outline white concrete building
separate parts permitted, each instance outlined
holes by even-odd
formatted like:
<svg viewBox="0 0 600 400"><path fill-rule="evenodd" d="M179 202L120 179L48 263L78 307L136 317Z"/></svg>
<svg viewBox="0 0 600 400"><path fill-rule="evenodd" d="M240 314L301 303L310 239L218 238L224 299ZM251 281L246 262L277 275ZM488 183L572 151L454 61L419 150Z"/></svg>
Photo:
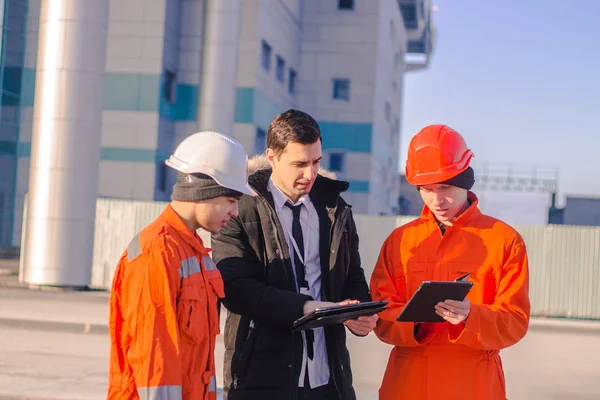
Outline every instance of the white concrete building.
<svg viewBox="0 0 600 400"><path fill-rule="evenodd" d="M64 2L108 2L108 25L103 95L96 104L102 111L98 196L144 200L168 200L175 175L164 166L164 161L175 146L187 135L203 129L218 129L235 136L251 154L264 151L269 122L278 113L290 108L299 108L313 115L323 129L324 165L352 184L346 197L357 213L387 214L393 212L398 200L397 170L404 72L427 67L432 50L432 29L429 0L60 0ZM10 164L10 172L1 175L0 248L20 244L24 195L30 189L29 176L34 115L33 106L42 104L36 97L36 71L39 67L40 0L0 0L6 11L2 15L5 55L11 50L21 56L21 63L6 59L0 59L2 102L0 125L3 134L10 125L16 133L0 138L1 164ZM27 20L25 35L16 33L19 28L8 22L7 15ZM66 30L65 42L86 37L87 33ZM420 54L420 60L414 62L407 53ZM15 93L16 99L6 100L7 92Z"/></svg>

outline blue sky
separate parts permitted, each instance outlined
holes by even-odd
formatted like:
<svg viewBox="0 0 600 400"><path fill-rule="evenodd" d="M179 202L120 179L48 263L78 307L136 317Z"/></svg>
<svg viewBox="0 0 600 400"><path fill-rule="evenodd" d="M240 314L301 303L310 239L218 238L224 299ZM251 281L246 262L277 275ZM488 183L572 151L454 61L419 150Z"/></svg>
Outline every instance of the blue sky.
<svg viewBox="0 0 600 400"><path fill-rule="evenodd" d="M511 163L523 167L534 165L557 167L559 172L559 194L600 196L600 30L600 0L545 1L539 0L433 0L438 9L434 14L437 39L430 67L424 71L408 73L405 78L402 135L401 164L403 169L409 139L424 126L435 123L448 124L465 136L479 163ZM546 195L508 195L505 200L546 205ZM514 216L513 220L533 223L523 212L522 217ZM500 217L512 213L498 209L494 213ZM503 203L495 194L484 194L488 198L497 198L495 203Z"/></svg>

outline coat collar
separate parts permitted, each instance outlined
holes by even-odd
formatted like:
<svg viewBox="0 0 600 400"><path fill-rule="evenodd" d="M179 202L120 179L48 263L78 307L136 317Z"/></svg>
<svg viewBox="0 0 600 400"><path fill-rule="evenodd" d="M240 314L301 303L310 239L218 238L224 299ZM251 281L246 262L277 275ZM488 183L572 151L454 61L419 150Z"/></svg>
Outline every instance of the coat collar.
<svg viewBox="0 0 600 400"><path fill-rule="evenodd" d="M453 226L465 226L482 215L482 214L478 206L479 201L477 197L473 192L469 191L467 197L470 204L468 208L460 215L453 221ZM421 214L421 218L427 220L434 222L437 226L437 221L432 211L425 205L423 209Z"/></svg>
<svg viewBox="0 0 600 400"><path fill-rule="evenodd" d="M163 221L177 232L178 236L184 240L197 251L203 255L208 255L212 249L205 247L201 238L196 232L191 232L189 228L185 224L181 218L169 204L164 209L159 218L163 220Z"/></svg>
<svg viewBox="0 0 600 400"><path fill-rule="evenodd" d="M328 178L318 174L314 184L309 195L312 201L329 205L332 204L337 204L338 199L342 193L348 190L350 184L347 182ZM248 177L248 181L258 194L263 197L269 199L271 196L268 189L268 185L272 172L271 168L266 168L258 170Z"/></svg>

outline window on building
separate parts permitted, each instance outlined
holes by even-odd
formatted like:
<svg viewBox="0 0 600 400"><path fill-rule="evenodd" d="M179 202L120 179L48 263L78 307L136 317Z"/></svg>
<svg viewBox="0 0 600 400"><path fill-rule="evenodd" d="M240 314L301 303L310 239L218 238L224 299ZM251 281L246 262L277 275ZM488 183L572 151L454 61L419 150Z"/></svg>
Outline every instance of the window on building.
<svg viewBox="0 0 600 400"><path fill-rule="evenodd" d="M388 121L389 122L391 118L391 107L388 101L387 103L386 101L385 106L385 115L386 121Z"/></svg>
<svg viewBox="0 0 600 400"><path fill-rule="evenodd" d="M348 101L350 96L350 79L344 79L334 78L333 81L333 98L336 99Z"/></svg>
<svg viewBox="0 0 600 400"><path fill-rule="evenodd" d="M157 186L158 190L163 191L163 192L167 190L167 170L166 165L164 162L160 162L158 167Z"/></svg>
<svg viewBox="0 0 600 400"><path fill-rule="evenodd" d="M285 61L282 57L278 55L276 58L276 79L281 83L285 82Z"/></svg>
<svg viewBox="0 0 600 400"><path fill-rule="evenodd" d="M176 76L175 72L168 70L164 70L163 91L163 96L167 102L171 103L175 103L176 91Z"/></svg>
<svg viewBox="0 0 600 400"><path fill-rule="evenodd" d="M271 61L272 47L267 42L263 40L262 43L262 64L263 68L267 71L270 71Z"/></svg>
<svg viewBox="0 0 600 400"><path fill-rule="evenodd" d="M255 154L261 154L265 152L267 143L267 132L263 129L257 127L256 131L255 140Z"/></svg>
<svg viewBox="0 0 600 400"><path fill-rule="evenodd" d="M409 29L414 29L418 27L417 10L415 4L400 4L401 13L404 21L405 27Z"/></svg>
<svg viewBox="0 0 600 400"><path fill-rule="evenodd" d="M296 90L296 83L297 75L296 71L290 68L289 73L288 87L288 91L290 94L294 94Z"/></svg>
<svg viewBox="0 0 600 400"><path fill-rule="evenodd" d="M331 153L329 156L329 170L333 172L343 172L344 168L344 162L345 154L341 153Z"/></svg>
<svg viewBox="0 0 600 400"><path fill-rule="evenodd" d="M338 0L338 9L342 10L353 10L354 8L354 0Z"/></svg>

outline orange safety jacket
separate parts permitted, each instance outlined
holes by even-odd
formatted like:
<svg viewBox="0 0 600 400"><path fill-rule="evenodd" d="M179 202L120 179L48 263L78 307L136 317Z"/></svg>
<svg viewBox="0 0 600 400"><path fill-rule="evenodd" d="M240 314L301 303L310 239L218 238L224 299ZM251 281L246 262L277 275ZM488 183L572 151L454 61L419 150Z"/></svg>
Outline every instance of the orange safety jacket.
<svg viewBox="0 0 600 400"><path fill-rule="evenodd" d="M382 341L395 346L391 353L380 390L380 400L506 400L505 382L499 351L518 342L527 333L530 311L528 288L528 264L525 244L519 234L507 224L481 213L477 206L478 201L474 194L469 192L470 207L449 226L443 236L433 213L425 206L420 218L396 229L384 243L371 279L372 300L388 300L390 308L381 313L375 333ZM465 322L455 326L448 322L415 324L407 322L397 322L396 318L422 281L431 280L450 281L467 274L474 285L467 298L471 304L470 313Z"/></svg>
<svg viewBox="0 0 600 400"><path fill-rule="evenodd" d="M214 355L216 336L219 332L218 299L224 297L223 283L221 276L198 235L190 231L169 204L157 219L138 234L129 245L119 262L115 273L110 300L110 322L109 326L111 343L108 400L217 400Z"/></svg>

